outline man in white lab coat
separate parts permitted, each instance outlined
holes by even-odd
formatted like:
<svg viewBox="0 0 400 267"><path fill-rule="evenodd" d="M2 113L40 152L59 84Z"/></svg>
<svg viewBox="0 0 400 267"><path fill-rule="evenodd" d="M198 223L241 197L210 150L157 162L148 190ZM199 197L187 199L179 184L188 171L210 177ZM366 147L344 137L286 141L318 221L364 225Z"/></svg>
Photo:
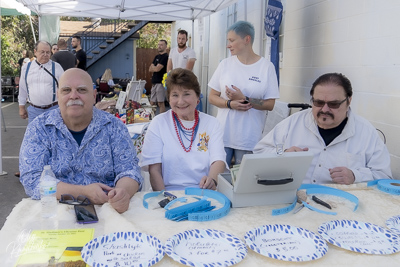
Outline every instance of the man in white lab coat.
<svg viewBox="0 0 400 267"><path fill-rule="evenodd" d="M294 114L277 124L254 148L254 153L275 152L277 144L283 144L285 152L291 152L310 151L314 153L314 157L303 183L323 184L330 183L349 184L368 181L376 179L391 179L392 175L390 167L390 155L385 145L380 138L375 128L365 119L353 113L350 107L352 97L352 88L349 79L342 74L334 73L328 73L319 77L313 84L310 92L312 105L312 109L308 109Z"/></svg>

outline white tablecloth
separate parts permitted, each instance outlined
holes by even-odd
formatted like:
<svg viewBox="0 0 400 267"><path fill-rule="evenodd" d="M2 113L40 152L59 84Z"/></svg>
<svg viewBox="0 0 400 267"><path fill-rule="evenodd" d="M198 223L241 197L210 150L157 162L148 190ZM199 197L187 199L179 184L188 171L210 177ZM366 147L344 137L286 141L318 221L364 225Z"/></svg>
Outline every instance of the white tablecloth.
<svg viewBox="0 0 400 267"><path fill-rule="evenodd" d="M142 206L143 192L138 193L132 198L129 210L123 214L119 214L108 204L96 207L99 219L99 223L83 226L76 223L73 208L67 205L58 204L58 219L42 220L40 216L40 202L28 199L24 199L13 209L0 233L0 252L1 266L12 266L16 259L12 254L12 248L22 242L18 237L21 233L34 229L70 229L86 227L95 229L95 237L119 231L134 231L143 232L154 236L164 242L173 235L191 229L214 229L221 230L234 235L244 241L244 236L247 231L259 226L267 224L287 224L304 228L317 233L318 226L327 221L342 219L356 220L373 223L383 227L387 219L400 213L400 197L384 193L375 188L366 188L365 184L339 187L359 197L359 209L353 213L353 204L349 201L336 198L332 196L323 195L323 199L331 200L336 202L338 215L326 215L309 210L305 208L296 214L290 213L279 216L271 216L271 209L283 207L279 205L242 208L233 208L228 215L218 220L206 222L194 222L190 221L176 222L165 219L163 209L147 210ZM366 255L345 250L329 244L327 255L315 261L301 263L280 261L262 256L249 249L246 257L237 266L356 266L400 266L400 253L388 255ZM165 255L163 259L154 266L183 266Z"/></svg>

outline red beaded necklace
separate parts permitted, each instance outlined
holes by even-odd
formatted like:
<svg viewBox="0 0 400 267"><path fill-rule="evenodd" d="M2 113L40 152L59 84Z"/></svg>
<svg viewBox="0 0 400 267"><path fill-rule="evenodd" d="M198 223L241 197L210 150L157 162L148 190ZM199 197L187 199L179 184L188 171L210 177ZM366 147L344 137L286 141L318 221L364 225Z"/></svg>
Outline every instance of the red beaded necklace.
<svg viewBox="0 0 400 267"><path fill-rule="evenodd" d="M199 115L197 110L195 110L195 122L192 128L187 128L183 125L181 121L177 115L173 110L172 113L171 111L173 120L176 133L179 141L181 145L185 152L190 152L198 127L199 121ZM187 131L191 131L190 145L187 149L184 144L180 133L182 130L182 132ZM178 120L178 125L177 123Z"/></svg>

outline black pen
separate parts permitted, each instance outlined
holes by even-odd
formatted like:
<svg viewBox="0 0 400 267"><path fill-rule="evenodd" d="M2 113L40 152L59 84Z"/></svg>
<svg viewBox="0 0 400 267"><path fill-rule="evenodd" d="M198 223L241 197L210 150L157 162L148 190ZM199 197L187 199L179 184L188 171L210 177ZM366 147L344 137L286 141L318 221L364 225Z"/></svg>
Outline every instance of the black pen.
<svg viewBox="0 0 400 267"><path fill-rule="evenodd" d="M320 199L315 196L312 196L312 200L319 204L324 206L329 209L332 209L330 205L324 201Z"/></svg>

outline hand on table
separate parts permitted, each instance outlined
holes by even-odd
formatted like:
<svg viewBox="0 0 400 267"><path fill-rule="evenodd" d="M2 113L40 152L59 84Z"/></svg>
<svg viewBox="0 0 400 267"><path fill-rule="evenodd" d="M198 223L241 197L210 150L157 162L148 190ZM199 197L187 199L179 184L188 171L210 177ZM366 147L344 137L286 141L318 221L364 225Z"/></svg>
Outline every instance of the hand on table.
<svg viewBox="0 0 400 267"><path fill-rule="evenodd" d="M202 189L209 189L216 190L216 183L214 182L215 180L211 177L207 176L203 176L199 184L199 187Z"/></svg>
<svg viewBox="0 0 400 267"><path fill-rule="evenodd" d="M98 205L100 205L106 203L109 199L108 195L107 197L107 192L112 191L110 190L114 189L104 184L98 183L94 183L92 184L86 185L84 191L85 191L84 195L89 198L92 203Z"/></svg>
<svg viewBox="0 0 400 267"><path fill-rule="evenodd" d="M346 167L334 167L336 168L329 169L331 179L332 178L333 183L344 184L348 185L354 183L355 179L354 173L349 169Z"/></svg>
<svg viewBox="0 0 400 267"><path fill-rule="evenodd" d="M129 194L125 189L126 188L115 188L108 192L108 196L109 200L108 201L111 205L117 212L122 213L128 210L131 196Z"/></svg>

